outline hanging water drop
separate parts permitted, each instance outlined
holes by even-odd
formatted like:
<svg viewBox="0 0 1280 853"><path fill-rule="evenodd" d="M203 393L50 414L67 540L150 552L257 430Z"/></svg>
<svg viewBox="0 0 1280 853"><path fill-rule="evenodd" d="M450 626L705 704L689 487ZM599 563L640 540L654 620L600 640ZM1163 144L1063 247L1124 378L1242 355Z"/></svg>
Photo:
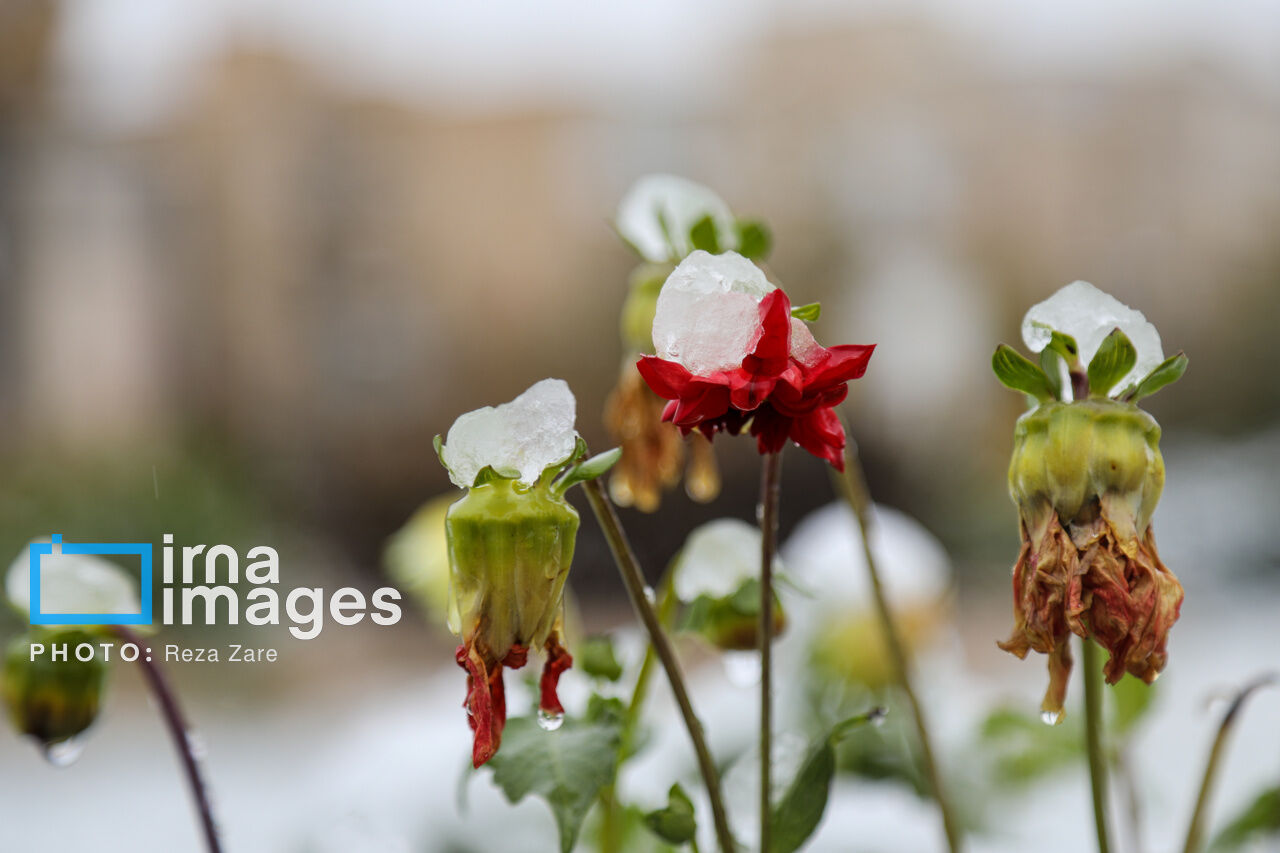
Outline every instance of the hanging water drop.
<svg viewBox="0 0 1280 853"><path fill-rule="evenodd" d="M1062 711L1043 710L1040 715L1040 718L1043 723L1050 726L1054 726L1058 724L1062 718Z"/></svg>
<svg viewBox="0 0 1280 853"><path fill-rule="evenodd" d="M868 714L868 721L874 726L879 727L883 726L888 713L887 709L883 707L875 707Z"/></svg>
<svg viewBox="0 0 1280 853"><path fill-rule="evenodd" d="M738 687L750 687L759 683L761 676L760 658L758 652L745 652L731 651L723 654L722 660L726 676L731 683Z"/></svg>
<svg viewBox="0 0 1280 853"><path fill-rule="evenodd" d="M539 709L536 716L537 723L541 729L549 732L558 730L563 724L565 717L564 712L553 712Z"/></svg>
<svg viewBox="0 0 1280 853"><path fill-rule="evenodd" d="M651 586L647 585L644 588L643 592L646 599L650 604L656 604L656 595L654 590Z"/></svg>
<svg viewBox="0 0 1280 853"><path fill-rule="evenodd" d="M66 767L78 760L84 749L84 744L81 739L73 737L58 742L47 744L43 747L44 758L52 765L58 767Z"/></svg>

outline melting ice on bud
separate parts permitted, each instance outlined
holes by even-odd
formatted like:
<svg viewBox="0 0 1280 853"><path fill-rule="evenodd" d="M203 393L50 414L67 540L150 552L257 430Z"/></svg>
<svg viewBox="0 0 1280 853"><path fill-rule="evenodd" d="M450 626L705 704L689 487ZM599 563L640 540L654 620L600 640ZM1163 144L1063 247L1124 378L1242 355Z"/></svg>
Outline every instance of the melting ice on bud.
<svg viewBox="0 0 1280 853"><path fill-rule="evenodd" d="M39 555L41 612L48 614L96 613L101 614L138 614L141 610L136 582L122 566L96 556L62 553L60 542L54 542L53 552ZM31 610L30 591L31 545L21 551L8 570L5 585L5 595L13 605L26 614Z"/></svg>
<svg viewBox="0 0 1280 853"><path fill-rule="evenodd" d="M512 401L495 407L484 407L462 415L453 423L439 454L454 485L470 489L481 470L490 465L500 476L516 479L525 485L533 485L547 468L565 461L573 454L579 436L575 429L576 401L566 382L558 379L545 379L536 383Z"/></svg>
<svg viewBox="0 0 1280 853"><path fill-rule="evenodd" d="M681 259L691 251L690 231L701 220L710 217L715 227L717 239L722 248L732 249L737 247L734 217L727 204L709 188L684 178L667 174L652 174L639 179L621 200L616 216L615 225L620 235L632 245L646 260L657 262Z"/></svg>
<svg viewBox="0 0 1280 853"><path fill-rule="evenodd" d="M1123 388L1147 375L1164 361L1159 333L1140 311L1132 309L1088 282L1076 281L1059 290L1048 299L1032 307L1023 318L1022 331L1024 342L1034 352L1041 352L1049 343L1054 331L1069 335L1077 342L1081 365L1088 365L1104 340L1117 327L1129 338L1137 353L1136 365L1110 389L1093 389L1100 392Z"/></svg>
<svg viewBox="0 0 1280 853"><path fill-rule="evenodd" d="M760 322L758 305L765 295L777 289L753 262L733 252L715 255L699 250L690 254L667 278L658 299L653 328L654 353L660 358L679 363L696 376L739 367L759 336Z"/></svg>

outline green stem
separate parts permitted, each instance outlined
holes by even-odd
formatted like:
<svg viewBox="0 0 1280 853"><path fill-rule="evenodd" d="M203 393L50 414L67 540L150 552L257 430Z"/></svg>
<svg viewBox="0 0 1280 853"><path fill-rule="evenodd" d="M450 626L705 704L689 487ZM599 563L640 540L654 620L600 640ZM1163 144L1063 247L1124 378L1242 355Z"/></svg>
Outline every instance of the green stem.
<svg viewBox="0 0 1280 853"><path fill-rule="evenodd" d="M774 618L773 611L772 567L777 537L779 507L781 451L764 455L762 466L760 505L761 557L759 624L760 671L761 675L759 747L760 751L760 850L765 853L772 849L771 826L772 809L771 792L772 694L772 649Z"/></svg>
<svg viewBox="0 0 1280 853"><path fill-rule="evenodd" d="M1210 795L1216 781L1218 768L1227 737L1247 698L1256 690L1276 681L1276 676L1270 675L1258 679L1241 689L1225 713L1210 751L1199 792L1188 828L1184 849L1184 853L1195 853L1201 848L1205 828L1204 820Z"/></svg>
<svg viewBox="0 0 1280 853"><path fill-rule="evenodd" d="M913 686L908 654L887 601L871 545L872 521L872 501L859 456L851 441L843 475L834 475L838 491L851 508L860 529L864 555L874 602L897 681L907 700L915 724L922 765L940 811L949 852L958 853L963 849L961 828L955 818L942 782L942 777L935 759L926 718Z"/></svg>
<svg viewBox="0 0 1280 853"><path fill-rule="evenodd" d="M1102 716L1102 662L1097 645L1087 638L1082 640L1086 739L1094 818L1097 835L1099 853L1110 853L1110 840L1109 836L1107 758L1102 739L1104 722Z"/></svg>
<svg viewBox="0 0 1280 853"><path fill-rule="evenodd" d="M673 694L694 748L700 770L710 801L718 842L722 853L734 853L735 846L724 806L719 774L705 739L702 727L693 709L675 651L667 634L663 629L653 603L649 600L643 575L612 504L608 500L598 479L583 484L586 496L608 542L633 606L647 631L655 652L667 675Z"/></svg>

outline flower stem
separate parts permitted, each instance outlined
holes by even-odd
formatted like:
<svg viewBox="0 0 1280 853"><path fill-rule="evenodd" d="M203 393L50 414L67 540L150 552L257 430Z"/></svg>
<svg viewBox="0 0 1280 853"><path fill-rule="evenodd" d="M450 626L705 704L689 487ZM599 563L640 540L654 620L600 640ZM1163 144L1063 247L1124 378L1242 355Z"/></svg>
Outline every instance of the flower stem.
<svg viewBox="0 0 1280 853"><path fill-rule="evenodd" d="M1095 643L1086 638L1082 639L1086 741L1093 807L1099 853L1110 853L1110 841L1109 837L1107 759L1102 740L1102 663L1098 648Z"/></svg>
<svg viewBox="0 0 1280 853"><path fill-rule="evenodd" d="M777 537L779 506L781 451L763 455L760 502L761 554L759 625L760 671L760 731L759 735L760 767L760 850L765 853L772 849L771 826L772 809L771 792L772 699L772 647L774 622L773 607L772 569Z"/></svg>
<svg viewBox="0 0 1280 853"><path fill-rule="evenodd" d="M183 766L199 816L207 850L211 853L220 853L221 847L207 789L200 770L199 763L193 751L188 728L173 688L158 665L152 662L150 655L144 652L137 659L149 687L158 702L162 716ZM139 637L131 630L123 626L114 626L114 631L122 641L145 648Z"/></svg>
<svg viewBox="0 0 1280 853"><path fill-rule="evenodd" d="M649 600L643 575L614 509L598 480L592 480L583 484L584 491L607 540L634 608L644 625L659 661L666 672L672 690L695 751L700 770L710 801L718 842L722 853L734 853L735 847L724 806L718 771L706 742L701 725L694 712L672 644L663 629L653 603Z"/></svg>
<svg viewBox="0 0 1280 853"><path fill-rule="evenodd" d="M1246 700L1255 690L1276 681L1276 675L1269 675L1257 679L1240 690L1225 713L1210 751L1200 788L1188 828L1184 849L1184 853L1196 853L1201 848L1204 832L1204 818L1211 792L1216 781L1217 771L1228 735Z"/></svg>
<svg viewBox="0 0 1280 853"><path fill-rule="evenodd" d="M860 530L865 560L874 601L897 680L909 704L916 729L922 765L941 815L948 848L951 853L959 853L963 849L961 828L955 818L942 782L942 777L935 759L926 718L913 686L909 659L885 595L871 545L872 501L856 446L850 441L851 450L845 453L845 470L843 475L833 474L838 492L850 506Z"/></svg>

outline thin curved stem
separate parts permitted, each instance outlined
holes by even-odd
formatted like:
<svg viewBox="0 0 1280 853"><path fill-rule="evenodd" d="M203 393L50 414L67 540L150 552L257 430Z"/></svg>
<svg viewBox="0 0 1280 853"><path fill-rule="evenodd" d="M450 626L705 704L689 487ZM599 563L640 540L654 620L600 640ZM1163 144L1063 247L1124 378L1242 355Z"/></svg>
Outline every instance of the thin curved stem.
<svg viewBox="0 0 1280 853"><path fill-rule="evenodd" d="M1102 731L1104 724L1102 717L1102 663L1098 648L1094 642L1086 638L1082 639L1086 741L1093 808L1099 853L1110 853L1108 809L1109 802L1107 768L1107 756L1102 740Z"/></svg>
<svg viewBox="0 0 1280 853"><path fill-rule="evenodd" d="M1276 681L1276 675L1268 675L1257 679L1240 690L1225 713L1215 738L1208 757L1201 785L1190 821L1184 846L1184 853L1196 853L1202 846L1205 827L1204 820L1210 795L1216 781L1218 768L1228 735L1246 700L1254 691Z"/></svg>
<svg viewBox="0 0 1280 853"><path fill-rule="evenodd" d="M189 731L175 692L160 667L152 661L139 637L125 626L114 626L114 632L125 642L138 646L142 651L137 660L149 687L158 703L162 716L183 766L197 809L207 849L211 853L221 853L221 846L208 792L198 761L192 749Z"/></svg>
<svg viewBox="0 0 1280 853"><path fill-rule="evenodd" d="M772 743L772 649L774 621L772 576L773 560L776 548L779 508L781 451L763 455L760 505L761 553L759 624L760 671L761 675L759 748L760 754L760 850L764 853L772 849L771 751Z"/></svg>
<svg viewBox="0 0 1280 853"><path fill-rule="evenodd" d="M851 508L860 529L864 555L874 601L897 680L909 704L916 730L922 765L940 811L949 852L958 853L963 849L962 833L945 792L940 771L935 759L926 718L913 686L909 659L885 595L871 545L872 501L859 456L850 441L851 450L845 453L845 469L843 474L833 474L839 492Z"/></svg>
<svg viewBox="0 0 1280 853"><path fill-rule="evenodd" d="M734 853L735 847L725 811L719 773L706 742L702 728L693 709L675 651L659 620L654 604L649 600L643 575L614 509L597 479L583 483L587 498L607 540L634 608L648 633L655 652L667 675L671 688L695 751L701 775L708 792L718 841L722 853Z"/></svg>

